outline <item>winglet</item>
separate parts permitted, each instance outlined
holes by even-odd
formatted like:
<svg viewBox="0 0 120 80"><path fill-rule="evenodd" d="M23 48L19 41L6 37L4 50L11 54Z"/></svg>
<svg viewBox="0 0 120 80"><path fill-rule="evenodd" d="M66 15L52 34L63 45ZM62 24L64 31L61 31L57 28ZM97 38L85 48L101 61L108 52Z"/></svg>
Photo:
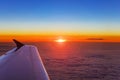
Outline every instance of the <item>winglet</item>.
<svg viewBox="0 0 120 80"><path fill-rule="evenodd" d="M14 39L13 40L15 43L17 47L16 51L22 47L23 45L24 47L24 44Z"/></svg>

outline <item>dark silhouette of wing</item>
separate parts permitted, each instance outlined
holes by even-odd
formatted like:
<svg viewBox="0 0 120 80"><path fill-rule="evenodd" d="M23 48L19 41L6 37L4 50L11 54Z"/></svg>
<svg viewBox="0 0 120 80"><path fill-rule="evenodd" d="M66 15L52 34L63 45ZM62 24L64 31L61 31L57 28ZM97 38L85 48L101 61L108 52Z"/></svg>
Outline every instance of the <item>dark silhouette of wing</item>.
<svg viewBox="0 0 120 80"><path fill-rule="evenodd" d="M14 39L12 40L15 42L17 49L14 51L16 51L22 47L23 45L24 47L24 44Z"/></svg>

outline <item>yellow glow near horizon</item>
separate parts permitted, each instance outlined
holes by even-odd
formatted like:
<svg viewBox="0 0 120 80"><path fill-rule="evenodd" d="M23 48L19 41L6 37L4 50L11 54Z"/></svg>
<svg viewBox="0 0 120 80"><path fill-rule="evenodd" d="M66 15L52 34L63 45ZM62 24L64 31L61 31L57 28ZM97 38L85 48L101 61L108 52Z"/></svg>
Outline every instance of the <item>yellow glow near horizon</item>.
<svg viewBox="0 0 120 80"><path fill-rule="evenodd" d="M66 40L64 39L59 39L54 41L58 42L66 42Z"/></svg>

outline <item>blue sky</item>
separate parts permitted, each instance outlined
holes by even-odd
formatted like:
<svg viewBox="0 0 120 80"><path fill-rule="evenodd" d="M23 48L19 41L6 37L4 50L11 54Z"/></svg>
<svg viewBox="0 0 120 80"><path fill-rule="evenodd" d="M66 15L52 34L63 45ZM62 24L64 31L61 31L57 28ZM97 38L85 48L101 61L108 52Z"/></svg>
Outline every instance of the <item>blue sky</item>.
<svg viewBox="0 0 120 80"><path fill-rule="evenodd" d="M17 34L17 32L22 33L28 33L35 32L36 34L48 33L58 34L59 33L68 34L72 33L81 34L99 34L111 33L116 35L118 34L119 36L120 22L120 0L0 0L0 28L2 31L2 33L6 33Z"/></svg>

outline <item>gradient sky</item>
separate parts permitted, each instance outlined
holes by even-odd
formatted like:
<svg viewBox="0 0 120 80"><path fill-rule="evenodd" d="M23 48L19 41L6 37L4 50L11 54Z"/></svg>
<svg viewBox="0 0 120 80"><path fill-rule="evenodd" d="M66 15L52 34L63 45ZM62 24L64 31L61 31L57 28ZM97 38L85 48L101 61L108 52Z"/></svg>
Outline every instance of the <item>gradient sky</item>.
<svg viewBox="0 0 120 80"><path fill-rule="evenodd" d="M0 34L3 35L22 35L26 34L33 35L31 34L40 35L81 35L106 35L119 36L120 34L120 0L0 0Z"/></svg>

